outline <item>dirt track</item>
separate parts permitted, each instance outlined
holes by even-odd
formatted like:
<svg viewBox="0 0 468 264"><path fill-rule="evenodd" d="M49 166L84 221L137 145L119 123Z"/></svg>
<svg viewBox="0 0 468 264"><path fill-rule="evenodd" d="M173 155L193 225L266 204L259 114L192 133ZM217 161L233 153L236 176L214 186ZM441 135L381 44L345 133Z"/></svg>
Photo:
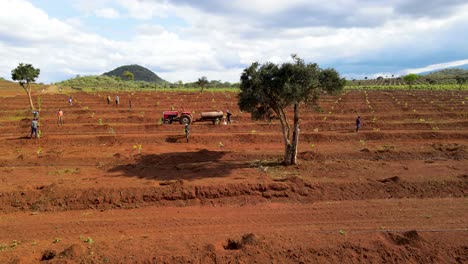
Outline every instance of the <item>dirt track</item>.
<svg viewBox="0 0 468 264"><path fill-rule="evenodd" d="M440 199L436 200L402 199L401 201L389 200L372 200L356 202L325 202L310 204L279 204L273 203L243 206L147 207L133 210L105 211L90 210L54 213L13 213L2 219L0 235L5 239L23 241L15 250L17 254L34 257L48 249L60 253L70 245L76 246L74 259L97 261L107 259L112 263L151 260L154 255L166 260L213 262L212 258L219 261L262 262L274 261L281 263L292 261L316 262L357 261L368 262L393 261L442 262L466 259L466 212L464 202L457 199ZM253 242L238 250L225 249L228 239L241 240L242 235L254 234ZM94 244L82 242L91 237ZM412 235L404 234L409 230L417 230ZM440 243L447 240L451 243L444 245ZM51 243L58 238L61 242ZM71 257L63 255L62 260Z"/></svg>
<svg viewBox="0 0 468 264"><path fill-rule="evenodd" d="M255 122L237 109L235 93L139 93L132 95L133 110L126 105L127 94L120 94L122 106L107 105L104 100L107 94L74 93L75 103L71 107L66 104L67 95L42 93L40 119L43 137L37 140L27 139L30 114L22 110L27 104L25 96L0 98L0 181L0 262L34 263L50 256L50 263L164 263L193 262L288 263L387 262L462 263L468 261L467 158L468 133L467 92L349 92L336 97L323 97L320 103L322 114L303 108L301 129L300 164L286 169L278 164L283 151L279 123ZM235 122L230 126L214 126L209 123L193 123L190 143L184 143L181 125L159 125L162 110L170 108L170 104L197 112L210 109L230 109ZM56 126L55 113L60 106L65 112L65 127ZM363 120L363 130L357 134L353 132L354 117L359 114Z"/></svg>

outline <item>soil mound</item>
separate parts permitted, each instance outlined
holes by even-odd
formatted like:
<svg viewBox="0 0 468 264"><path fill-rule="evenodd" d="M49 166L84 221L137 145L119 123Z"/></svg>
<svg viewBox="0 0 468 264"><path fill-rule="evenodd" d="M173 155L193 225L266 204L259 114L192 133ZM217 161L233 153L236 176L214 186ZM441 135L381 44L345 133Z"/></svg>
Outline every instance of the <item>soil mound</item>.
<svg viewBox="0 0 468 264"><path fill-rule="evenodd" d="M397 176L393 176L395 177L386 178L378 181L384 183L392 182L396 182L396 183L400 182L400 178Z"/></svg>
<svg viewBox="0 0 468 264"><path fill-rule="evenodd" d="M227 241L226 245L224 245L224 249L229 250L238 250L243 248L247 245L256 245L259 241L257 237L252 233L248 233L248 234L243 235L241 239L239 240L229 238Z"/></svg>
<svg viewBox="0 0 468 264"><path fill-rule="evenodd" d="M400 246L405 245L414 245L422 241L423 241L416 230L411 230L401 234L395 233L389 233L388 232L387 237L390 241L396 245Z"/></svg>

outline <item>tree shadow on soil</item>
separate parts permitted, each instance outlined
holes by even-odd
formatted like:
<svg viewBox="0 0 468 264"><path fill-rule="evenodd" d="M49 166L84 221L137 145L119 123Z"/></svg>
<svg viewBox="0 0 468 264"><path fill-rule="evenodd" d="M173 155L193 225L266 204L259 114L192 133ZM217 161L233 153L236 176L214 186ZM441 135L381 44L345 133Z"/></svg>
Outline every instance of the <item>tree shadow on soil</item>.
<svg viewBox="0 0 468 264"><path fill-rule="evenodd" d="M110 172L121 172L123 176L163 181L174 180L193 180L207 178L225 177L230 175L231 171L238 169L249 168L250 166L248 161L221 160L230 152L222 151L210 151L205 149L195 152L176 152L159 154L141 155L135 159L134 163L116 166L108 170Z"/></svg>
<svg viewBox="0 0 468 264"><path fill-rule="evenodd" d="M10 138L6 139L9 141L13 141L27 139L32 139L28 136L19 136L21 137Z"/></svg>

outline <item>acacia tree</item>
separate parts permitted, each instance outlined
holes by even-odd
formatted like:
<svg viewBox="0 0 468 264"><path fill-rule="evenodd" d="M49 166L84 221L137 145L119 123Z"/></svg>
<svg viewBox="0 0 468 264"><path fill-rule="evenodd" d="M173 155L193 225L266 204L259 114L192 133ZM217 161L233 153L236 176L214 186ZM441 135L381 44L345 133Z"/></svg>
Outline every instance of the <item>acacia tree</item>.
<svg viewBox="0 0 468 264"><path fill-rule="evenodd" d="M466 77L460 76L456 76L455 78L457 82L457 83L459 86L459 90L461 90L463 85L464 84L466 83L468 78Z"/></svg>
<svg viewBox="0 0 468 264"><path fill-rule="evenodd" d="M134 80L134 74L132 72L128 71L124 71L122 74L123 77L127 80Z"/></svg>
<svg viewBox="0 0 468 264"><path fill-rule="evenodd" d="M197 82L196 83L197 85L201 87L201 89L200 93L203 93L203 91L206 86L209 82L207 78L208 77L202 76L204 77L199 78Z"/></svg>
<svg viewBox="0 0 468 264"><path fill-rule="evenodd" d="M419 79L420 76L416 74L408 74L403 77L404 82L409 86L409 89L412 89L412 87L415 83L417 79Z"/></svg>
<svg viewBox="0 0 468 264"><path fill-rule="evenodd" d="M37 77L38 77L40 73L40 69L36 68L35 68L30 64L26 64L20 63L16 68L11 71L12 76L12 80L17 81L19 81L20 86L24 89L28 96L30 104L30 109L33 110L35 109L32 99L31 94L31 83L34 83Z"/></svg>
<svg viewBox="0 0 468 264"><path fill-rule="evenodd" d="M270 63L266 63L262 65L256 62L244 70L241 76L239 100L238 105L242 111L250 112L253 119L271 119L274 115L280 120L285 148L283 164L288 165L297 164L297 154L299 138L299 132L300 118L299 113L300 105L304 103L309 104L315 104L320 94L324 91L332 93L336 93L342 90L345 84L345 79L340 77L336 70L332 69L322 69L316 64L307 64L301 59L293 54L293 62L285 63L281 65ZM293 105L293 129L291 132L291 124L287 117L286 108Z"/></svg>

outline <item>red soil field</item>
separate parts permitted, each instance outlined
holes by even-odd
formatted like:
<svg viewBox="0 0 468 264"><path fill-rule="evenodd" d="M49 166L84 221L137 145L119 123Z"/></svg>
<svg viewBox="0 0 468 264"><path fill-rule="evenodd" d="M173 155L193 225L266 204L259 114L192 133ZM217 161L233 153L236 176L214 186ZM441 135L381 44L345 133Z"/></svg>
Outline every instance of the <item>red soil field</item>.
<svg viewBox="0 0 468 264"><path fill-rule="evenodd" d="M68 106L68 94L40 92L34 95L34 102L41 107L39 116L41 135L40 139L29 139L31 116L26 96L19 91L5 91L0 101L0 263L466 263L468 259L468 152L468 91L347 91L337 96L322 96L318 107L301 106L301 129L298 165L286 167L280 165L284 149L279 121L251 121L249 113L242 113L237 106L237 94L228 92L191 93L187 92L73 93L74 103ZM169 110L172 104L176 110L193 110L195 118L204 110L231 110L233 125L214 125L209 122L192 123L190 142L186 144L182 124L161 124L162 111ZM107 104L105 97L119 94L121 105ZM64 125L58 127L56 113L60 107L64 113ZM354 119L361 115L362 129L358 134L354 130ZM132 97L132 110L127 104Z"/></svg>

